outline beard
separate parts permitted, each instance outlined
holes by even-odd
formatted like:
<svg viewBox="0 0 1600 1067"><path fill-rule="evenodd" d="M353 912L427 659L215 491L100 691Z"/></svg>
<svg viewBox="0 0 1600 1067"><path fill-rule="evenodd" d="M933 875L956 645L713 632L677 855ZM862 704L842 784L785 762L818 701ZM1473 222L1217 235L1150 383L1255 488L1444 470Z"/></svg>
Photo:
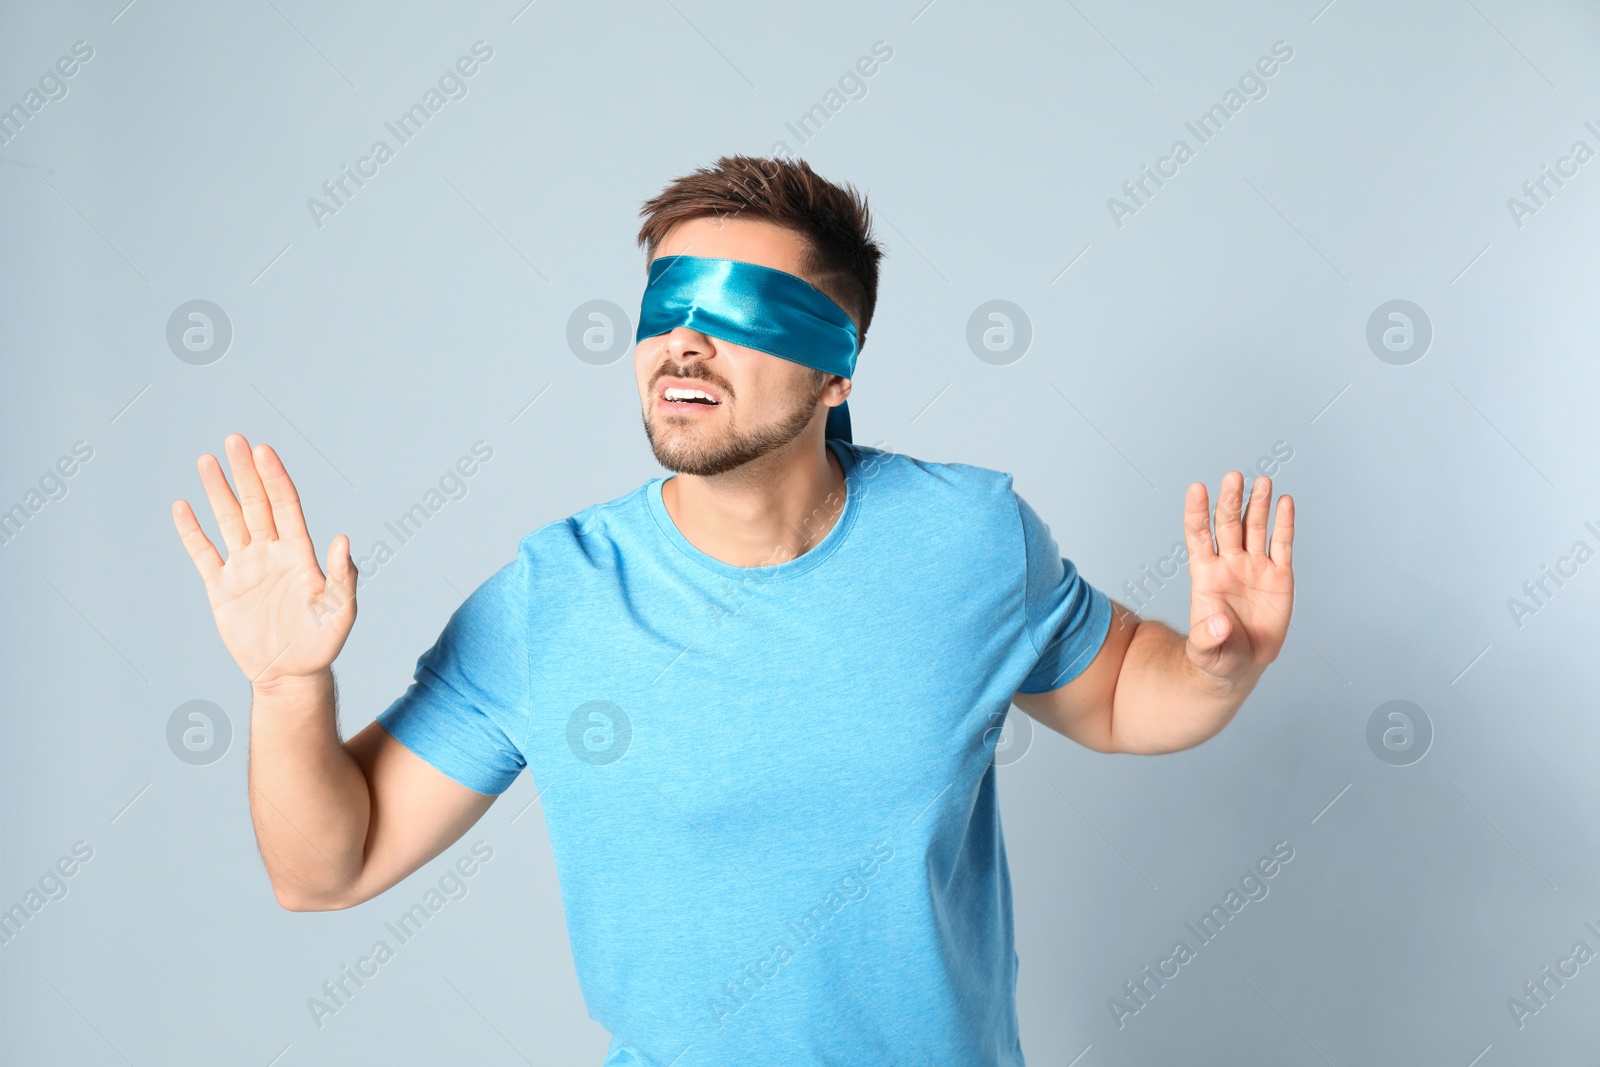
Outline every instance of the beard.
<svg viewBox="0 0 1600 1067"><path fill-rule="evenodd" d="M723 474L764 456L798 438L813 419L826 379L825 373L815 371L810 384L791 393L787 408L769 423L751 430L729 429L720 436L717 430L685 425L698 419L658 415L653 409L653 399L643 418L646 435L657 462L663 467L677 473L706 477Z"/></svg>

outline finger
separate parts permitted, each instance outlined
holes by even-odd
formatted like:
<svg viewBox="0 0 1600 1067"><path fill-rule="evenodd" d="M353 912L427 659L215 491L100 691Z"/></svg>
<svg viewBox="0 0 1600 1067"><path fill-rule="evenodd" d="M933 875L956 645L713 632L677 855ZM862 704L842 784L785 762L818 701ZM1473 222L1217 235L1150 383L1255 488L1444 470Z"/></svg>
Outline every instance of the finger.
<svg viewBox="0 0 1600 1067"><path fill-rule="evenodd" d="M1267 523L1271 500L1271 481L1269 477L1260 476L1254 479L1244 518L1244 548L1246 552L1260 555L1265 554L1267 546Z"/></svg>
<svg viewBox="0 0 1600 1067"><path fill-rule="evenodd" d="M1231 621L1226 614L1218 612L1199 621L1190 631L1189 640L1196 652L1209 656L1221 648L1225 643L1232 630Z"/></svg>
<svg viewBox="0 0 1600 1067"><path fill-rule="evenodd" d="M1191 565L1216 559L1209 520L1209 507L1207 489L1203 482L1190 483L1186 494L1184 514L1185 540Z"/></svg>
<svg viewBox="0 0 1600 1067"><path fill-rule="evenodd" d="M1239 471L1230 471L1225 474L1220 490L1215 519L1215 531L1219 555L1237 554L1242 551L1242 528L1240 518L1243 476Z"/></svg>
<svg viewBox="0 0 1600 1067"><path fill-rule="evenodd" d="M273 539L276 535L271 508L253 459L249 444L241 433L228 435L225 445L245 522L252 540Z"/></svg>
<svg viewBox="0 0 1600 1067"><path fill-rule="evenodd" d="M339 534L330 543L326 558L326 576L322 593L317 602L316 615L319 627L325 619L339 617L348 605L353 611L357 580L356 569L350 559L348 538Z"/></svg>
<svg viewBox="0 0 1600 1067"><path fill-rule="evenodd" d="M358 574L350 555L348 537L342 534L336 536L330 543L327 554L326 573L326 584L335 588L342 597L349 599L355 596Z"/></svg>
<svg viewBox="0 0 1600 1067"><path fill-rule="evenodd" d="M1272 535L1270 557L1273 562L1285 567L1291 567L1292 547L1294 532L1294 503L1292 497L1286 494L1279 498L1276 518Z"/></svg>
<svg viewBox="0 0 1600 1067"><path fill-rule="evenodd" d="M217 458L207 453L197 459L197 467L211 507L224 543L231 554L249 543L250 536L244 521L242 510L224 474Z"/></svg>
<svg viewBox="0 0 1600 1067"><path fill-rule="evenodd" d="M212 578L224 565L222 558L203 530L187 501L179 500L172 506L172 513L176 528L184 545L204 582L208 584Z"/></svg>
<svg viewBox="0 0 1600 1067"><path fill-rule="evenodd" d="M256 446L255 453L258 471L271 508L273 524L280 539L309 541L309 535L297 492L280 458L271 447L263 443Z"/></svg>

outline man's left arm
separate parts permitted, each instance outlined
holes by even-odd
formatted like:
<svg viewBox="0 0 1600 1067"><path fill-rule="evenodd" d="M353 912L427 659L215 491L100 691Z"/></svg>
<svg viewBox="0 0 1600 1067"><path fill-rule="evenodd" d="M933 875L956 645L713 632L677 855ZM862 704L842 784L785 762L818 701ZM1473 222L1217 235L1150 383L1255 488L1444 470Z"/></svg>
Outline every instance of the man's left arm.
<svg viewBox="0 0 1600 1067"><path fill-rule="evenodd" d="M1095 751L1146 754L1172 752L1198 745L1220 731L1233 717L1265 669L1278 656L1288 630L1293 597L1292 552L1294 508L1291 496L1281 496L1269 544L1268 521L1272 489L1270 477L1257 477L1248 506L1241 509L1243 475L1235 470L1224 477L1216 514L1214 549L1206 485L1193 482L1186 495L1184 523L1191 579L1191 623L1187 637L1157 621L1141 619L1116 601L1107 637L1092 662L1068 684L1043 694L1014 694L1014 702L1031 717Z"/></svg>

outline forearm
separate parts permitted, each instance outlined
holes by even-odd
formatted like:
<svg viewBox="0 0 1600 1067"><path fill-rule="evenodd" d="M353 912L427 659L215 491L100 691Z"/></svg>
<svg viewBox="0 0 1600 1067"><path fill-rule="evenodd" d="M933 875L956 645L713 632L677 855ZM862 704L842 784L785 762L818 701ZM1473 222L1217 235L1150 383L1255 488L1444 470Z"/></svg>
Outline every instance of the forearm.
<svg viewBox="0 0 1600 1067"><path fill-rule="evenodd" d="M1226 726L1260 677L1259 670L1227 684L1196 668L1185 651L1186 636L1155 620L1140 620L1130 643L1115 687L1110 728L1113 751L1141 754L1155 754L1182 750L1202 743Z"/></svg>
<svg viewBox="0 0 1600 1067"><path fill-rule="evenodd" d="M330 669L303 680L285 680L263 689L253 689L249 759L249 802L258 845L277 898L283 906L297 910L326 906L351 891L362 869L370 812L370 798L366 776L342 743L337 730L334 680Z"/></svg>

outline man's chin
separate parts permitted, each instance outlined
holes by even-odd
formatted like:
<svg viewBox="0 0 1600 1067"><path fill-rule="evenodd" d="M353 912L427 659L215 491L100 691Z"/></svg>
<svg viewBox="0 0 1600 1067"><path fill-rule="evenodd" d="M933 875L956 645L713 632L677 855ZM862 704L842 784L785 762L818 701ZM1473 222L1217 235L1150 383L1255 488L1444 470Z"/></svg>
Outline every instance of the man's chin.
<svg viewBox="0 0 1600 1067"><path fill-rule="evenodd" d="M759 457L750 453L749 447L740 448L719 440L702 440L702 435L690 430L670 428L663 433L658 432L650 436L650 443L657 462L664 468L679 474L707 477L725 473ZM717 435L706 434L707 439Z"/></svg>
<svg viewBox="0 0 1600 1067"><path fill-rule="evenodd" d="M657 461L664 468L681 474L708 477L734 470L766 455L796 439L804 430L815 407L795 411L786 423L754 433L732 433L726 426L692 425L677 421L645 421L647 438Z"/></svg>
<svg viewBox="0 0 1600 1067"><path fill-rule="evenodd" d="M657 463L664 468L678 474L706 477L724 473L748 461L748 457L734 457L718 451L677 447L670 447L666 449L653 449Z"/></svg>

